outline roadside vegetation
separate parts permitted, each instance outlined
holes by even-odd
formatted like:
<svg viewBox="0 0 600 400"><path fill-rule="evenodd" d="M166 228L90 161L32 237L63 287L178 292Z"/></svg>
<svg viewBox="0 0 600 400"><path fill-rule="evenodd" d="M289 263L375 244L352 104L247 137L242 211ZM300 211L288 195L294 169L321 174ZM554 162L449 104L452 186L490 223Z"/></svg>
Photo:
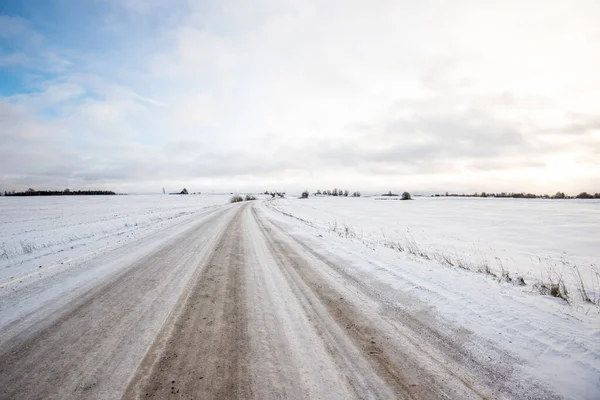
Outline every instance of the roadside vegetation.
<svg viewBox="0 0 600 400"><path fill-rule="evenodd" d="M452 268L457 268L487 275L497 281L522 286L531 285L532 290L542 295L548 295L560 299L570 304L573 299L573 294L568 289L564 279L563 273L557 271L568 271L576 277L576 290L582 301L600 306L600 273L594 267L594 276L589 286L585 283L577 266L563 259L558 262L539 259L541 269L547 272L534 282L526 282L522 275L513 276L503 264L499 258L495 258L495 263L490 263L488 257L474 248L475 257L465 257L456 253L446 252L434 247L429 247L418 243L408 232L403 240L384 240L384 246L413 256L428 261L435 261L442 265ZM353 238L357 237L352 228L345 225L339 230L336 225L330 226L330 231L337 233L339 237Z"/></svg>
<svg viewBox="0 0 600 400"><path fill-rule="evenodd" d="M251 194L248 194L244 197L240 195L235 195L230 198L229 202L231 203L235 203L239 202L248 201L257 200L257 197Z"/></svg>

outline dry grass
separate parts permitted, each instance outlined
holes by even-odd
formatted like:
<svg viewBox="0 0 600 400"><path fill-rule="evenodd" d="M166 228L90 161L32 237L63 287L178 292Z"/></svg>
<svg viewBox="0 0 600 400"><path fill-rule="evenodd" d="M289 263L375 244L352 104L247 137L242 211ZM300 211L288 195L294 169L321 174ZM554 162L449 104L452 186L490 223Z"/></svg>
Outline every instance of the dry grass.
<svg viewBox="0 0 600 400"><path fill-rule="evenodd" d="M572 273L573 273L576 279L576 284L577 290L580 295L581 299L585 302L593 304L600 305L600 275L597 269L592 264L591 290L589 290L583 278L579 269L576 265L573 265Z"/></svg>
<svg viewBox="0 0 600 400"><path fill-rule="evenodd" d="M492 268L489 255L481 253L477 248L473 247L473 255L462 255L456 250L452 252L439 249L434 246L424 246L416 241L408 229L403 239L389 240L382 229L383 242L365 239L362 233L358 235L351 226L344 224L341 228L335 220L327 223L327 231L343 238L356 239L374 251L379 244L424 260L435 260L440 264L452 268L457 268L484 274L499 282L522 286L529 286L536 292L561 299L570 304L572 302L571 293L564 281L562 274L556 272L557 269L566 269L570 268L575 275L577 291L584 302L600 306L600 271L592 264L593 279L584 279L576 265L562 259L559 263L552 260L540 260L540 270L545 271L546 276L527 283L523 275L511 275L500 258L496 257L496 264ZM301 221L311 226L316 227L314 223L299 218L276 207L271 207L283 214Z"/></svg>
<svg viewBox="0 0 600 400"><path fill-rule="evenodd" d="M500 258L496 257L497 266L491 267L484 254L480 253L477 249L473 249L473 255L469 257L460 256L457 251L453 253L421 245L408 232L403 240L397 241L385 240L384 245L389 248L427 260L434 260L443 265L454 268L458 268L488 275L498 281L521 286L527 286L525 279L522 275L512 276ZM600 306L600 272L593 266L594 275L591 280L586 280L593 288L590 290L578 267L563 260L557 265L552 264L549 260L540 260L540 269L546 272L546 276L541 278L531 286L537 293L558 298L570 304L572 301L571 292L568 288L561 273L556 272L556 268L571 269L576 278L577 291L584 302ZM382 232L384 239L386 235Z"/></svg>
<svg viewBox="0 0 600 400"><path fill-rule="evenodd" d="M33 253L34 249L34 245L22 239L20 243L24 254L29 254Z"/></svg>

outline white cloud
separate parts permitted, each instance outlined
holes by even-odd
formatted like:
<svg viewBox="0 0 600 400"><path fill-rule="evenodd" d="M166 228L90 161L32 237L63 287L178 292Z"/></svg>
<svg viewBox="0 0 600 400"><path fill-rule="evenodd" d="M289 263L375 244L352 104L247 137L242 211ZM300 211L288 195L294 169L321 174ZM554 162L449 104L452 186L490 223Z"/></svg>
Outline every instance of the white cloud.
<svg viewBox="0 0 600 400"><path fill-rule="evenodd" d="M100 182L143 190L162 186L156 182L183 179L218 190L228 190L231 185L251 189L277 184L287 188L344 185L362 190L377 189L399 181L413 189L512 191L600 190L599 138L600 68L600 6L596 1L563 2L390 2L228 1L210 5L193 2L132 1L116 4L107 22L115 24L117 34L127 35L128 21L152 21L154 30L129 52L120 52L117 58L104 59L98 54L70 57L60 76L45 84L41 93L16 96L9 101L25 108L41 127L48 117L39 114L50 107L58 117L51 120L71 139L55 138L66 150L85 153L86 167L68 164L65 173L96 185ZM59 158L47 161L49 170L62 163ZM10 32L18 31L23 22L14 22Z"/></svg>

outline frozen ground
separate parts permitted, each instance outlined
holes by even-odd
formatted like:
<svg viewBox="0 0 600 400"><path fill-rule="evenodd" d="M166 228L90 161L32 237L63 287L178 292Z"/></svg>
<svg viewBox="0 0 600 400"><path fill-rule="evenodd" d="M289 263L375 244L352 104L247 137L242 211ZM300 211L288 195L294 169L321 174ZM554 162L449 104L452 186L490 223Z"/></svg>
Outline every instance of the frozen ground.
<svg viewBox="0 0 600 400"><path fill-rule="evenodd" d="M397 221L397 241L406 240L393 210L406 205L417 211L430 206L431 221L438 205L419 200L397 204L369 199L326 199L262 201L227 204L228 196L129 196L89 198L0 199L3 244L6 251L0 288L0 398L218 398L227 399L310 398L523 399L597 399L600 392L600 313L595 305L565 302L483 274L456 268L388 247L393 230L377 234L377 223ZM378 207L387 207L386 215L372 211ZM463 224L477 231L472 220ZM353 224L340 218L351 214ZM455 214L460 206L447 206ZM407 211L417 224L418 216Z"/></svg>
<svg viewBox="0 0 600 400"><path fill-rule="evenodd" d="M598 300L600 295L600 200L567 200L468 198L440 198L418 197L411 201L386 200L380 197L357 198L335 197L312 197L307 200L292 199L278 200L275 207L302 219L314 226L362 241L366 244L378 247L384 246L401 247L447 264L460 265L473 270L486 270L487 266L489 270L500 277L503 268L514 279L522 276L530 287L537 282L556 282L563 279L567 285L571 301L577 303L583 300L578 292L579 272L591 299Z"/></svg>

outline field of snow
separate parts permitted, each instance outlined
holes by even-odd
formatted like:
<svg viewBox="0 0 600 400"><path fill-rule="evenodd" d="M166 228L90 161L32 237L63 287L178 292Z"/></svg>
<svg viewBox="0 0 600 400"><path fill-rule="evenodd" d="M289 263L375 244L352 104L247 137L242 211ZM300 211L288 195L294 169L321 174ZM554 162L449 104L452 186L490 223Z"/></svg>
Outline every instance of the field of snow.
<svg viewBox="0 0 600 400"><path fill-rule="evenodd" d="M568 269L561 260L577 263L582 270L589 262L589 268L581 273L589 275L588 289L594 284L597 291L588 295L598 297L596 268L600 250L600 238L597 234L600 210L600 203L583 201L547 202L534 200L454 199L417 198L413 201L383 201L372 198L342 198L312 197L307 199L280 199L265 203L271 217L286 225L289 233L312 241L316 251L329 253L344 260L348 271L360 271L360 281L379 285L382 293L397 293L399 307L415 313L431 313L453 326L462 327L466 338L473 333L520 358L520 373L529 374L543 380L558 393L568 399L597 399L600 385L600 306L581 301L574 287L570 304L550 296L541 296L533 281L550 267L547 260L553 260L557 268L564 268L565 279L569 276ZM528 285L521 286L492 275L450 266L433 258L427 259L389 245L392 240L430 253L449 251L451 256L475 267L498 254L513 262L505 262L513 271L524 275ZM496 355L490 354L490 362L496 362ZM497 263L492 270L498 275Z"/></svg>
<svg viewBox="0 0 600 400"><path fill-rule="evenodd" d="M0 197L0 286L18 280L35 277L40 274L45 274L54 269L59 269L69 261L102 251L107 251L126 242L143 237L159 229L185 222L210 209L228 203L229 195L191 195L187 196L159 195L128 195L126 196L67 196L37 197Z"/></svg>
<svg viewBox="0 0 600 400"><path fill-rule="evenodd" d="M555 393L571 399L596 399L600 388L600 307L578 298L575 265L585 281L589 296L597 302L598 281L600 202L527 200L418 198L413 201L385 201L374 198L335 198L283 199L229 204L229 195L175 196L128 196L0 198L0 355L6 368L0 368L0 387L31 394L52 390L62 393L108 390L120 399L131 377L139 374L143 394L146 368L138 368L146 353L152 358L165 342L176 346L163 351L183 355L171 360L190 363L184 368L157 368L156 376L183 371L189 374L180 378L194 393L217 379L197 380L198 351L213 364L207 373L223 376L221 365L251 365L255 394L281 389L291 393L304 393L303 381L322 398L350 398L337 392L360 377L368 387L364 392L394 390L378 381L383 364L403 368L390 383L411 379L410 366L431 368L432 376L446 377L437 383L405 385L410 390L444 390L456 384L466 391L479 387L494 398L552 398ZM568 283L570 302L540 294L536 284L562 278ZM240 362L239 342L251 347ZM183 335L181 339L167 340L170 331ZM83 365L84 372L72 369L72 364ZM465 398L456 393L438 398ZM502 279L502 269L513 280ZM347 359L342 365L332 360Z"/></svg>
<svg viewBox="0 0 600 400"><path fill-rule="evenodd" d="M521 276L530 288L537 283L557 283L564 279L571 301L576 303L582 301L578 288L580 274L589 298L597 301L600 296L600 232L600 201L594 200L497 199L491 198L440 198L418 197L411 201L396 201L378 197L347 198L343 197L311 197L307 199L283 199L273 203L274 208L304 220L308 224L363 243L374 248L389 247L400 249L417 257L452 266L483 272L488 271L500 277L504 270L514 282Z"/></svg>

